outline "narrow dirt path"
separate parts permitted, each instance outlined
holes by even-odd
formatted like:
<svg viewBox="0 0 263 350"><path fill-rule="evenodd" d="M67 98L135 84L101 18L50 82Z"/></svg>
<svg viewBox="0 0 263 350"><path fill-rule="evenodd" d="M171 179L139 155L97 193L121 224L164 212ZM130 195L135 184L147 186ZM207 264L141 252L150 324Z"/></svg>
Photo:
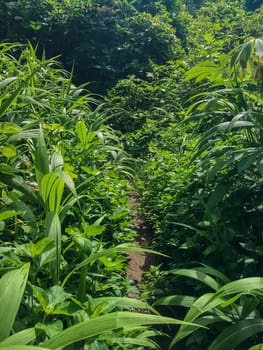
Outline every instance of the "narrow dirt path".
<svg viewBox="0 0 263 350"><path fill-rule="evenodd" d="M137 252L132 252L128 255L129 257L129 266L127 270L127 274L130 279L137 285L138 291L137 293L131 291L128 295L129 297L138 299L140 295L140 287L143 280L143 273L149 270L150 266L156 263L156 255L147 253ZM129 202L134 216L133 221L133 228L137 233L136 242L140 247L144 248L148 248L150 242L153 236L153 231L151 227L147 223L144 219L142 214L139 208L140 204L134 192L131 192L129 198ZM163 349L168 349L169 345L161 341L160 348ZM145 350L151 350L152 348L145 347ZM143 311L147 313L147 311Z"/></svg>
<svg viewBox="0 0 263 350"><path fill-rule="evenodd" d="M129 258L129 266L127 272L128 277L136 283L139 290L140 284L143 278L143 273L149 269L154 260L154 255L152 254L140 252L132 252L128 254ZM136 241L139 246L143 248L147 248L150 240L152 231L145 221L142 215L139 210L139 203L134 192L130 192L129 201L134 216L133 221L133 229L137 232L138 236L136 237ZM132 293L131 297L138 297L138 294Z"/></svg>

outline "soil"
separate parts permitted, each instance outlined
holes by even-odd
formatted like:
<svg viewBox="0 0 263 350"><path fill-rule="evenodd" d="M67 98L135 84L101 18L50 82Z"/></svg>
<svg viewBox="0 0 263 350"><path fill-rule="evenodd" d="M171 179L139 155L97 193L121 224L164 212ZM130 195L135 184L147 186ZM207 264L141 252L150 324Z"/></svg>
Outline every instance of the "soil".
<svg viewBox="0 0 263 350"><path fill-rule="evenodd" d="M136 242L140 247L144 248L148 247L151 236L152 231L145 221L142 215L139 210L139 203L134 193L131 191L129 198L129 203L131 206L134 217L133 220L133 229L137 232L138 236L136 238ZM152 254L140 252L130 252L129 255L129 267L127 271L127 274L131 280L132 280L139 286L143 278L143 273L148 270L154 261L154 255ZM133 296L136 297L136 295Z"/></svg>
<svg viewBox="0 0 263 350"><path fill-rule="evenodd" d="M138 293L130 292L128 297L134 298L138 298L140 291L140 285L143 279L143 273L147 271L152 264L156 263L156 255L154 254L139 252L130 252L129 255L129 267L127 270L127 274L130 279L134 281L138 288ZM139 202L134 193L132 192L129 197L129 201L134 216L133 221L133 228L137 233L136 242L139 246L143 248L147 248L150 242L153 235L153 230L144 218L142 214L139 209ZM159 339L161 349L168 349L169 345L166 339ZM145 348L145 350L150 350L153 348ZM149 313L145 309L144 312ZM142 310L139 311L142 312Z"/></svg>

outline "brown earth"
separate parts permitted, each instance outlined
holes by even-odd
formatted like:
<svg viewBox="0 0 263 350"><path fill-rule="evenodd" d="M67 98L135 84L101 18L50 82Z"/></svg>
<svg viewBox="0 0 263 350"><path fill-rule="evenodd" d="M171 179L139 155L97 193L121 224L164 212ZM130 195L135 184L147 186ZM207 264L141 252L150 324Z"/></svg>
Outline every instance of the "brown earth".
<svg viewBox="0 0 263 350"><path fill-rule="evenodd" d="M151 230L145 221L142 215L139 210L139 203L134 193L132 191L129 198L129 203L131 206L132 211L134 216L133 221L133 229L137 232L138 236L136 238L136 242L139 246L143 248L148 248L149 242L151 235ZM132 252L128 254L129 258L129 267L127 271L127 275L134 281L139 285L143 278L143 273L148 270L152 263L153 263L154 255L152 254L141 252Z"/></svg>

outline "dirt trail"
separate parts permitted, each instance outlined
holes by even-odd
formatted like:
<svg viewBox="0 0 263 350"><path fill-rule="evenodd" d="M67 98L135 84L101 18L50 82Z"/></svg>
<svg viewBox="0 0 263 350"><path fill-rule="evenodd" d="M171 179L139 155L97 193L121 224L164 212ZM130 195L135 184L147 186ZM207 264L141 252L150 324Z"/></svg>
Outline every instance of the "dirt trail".
<svg viewBox="0 0 263 350"><path fill-rule="evenodd" d="M134 193L132 191L129 198L129 202L131 206L132 210L134 214L133 223L134 230L138 233L136 240L137 243L140 247L147 248L149 243L149 240L151 236L151 230L144 220L143 216L139 211L139 203ZM129 255L129 267L127 271L127 275L139 285L143 278L143 272L147 271L150 266L153 262L154 255L140 252L130 252Z"/></svg>

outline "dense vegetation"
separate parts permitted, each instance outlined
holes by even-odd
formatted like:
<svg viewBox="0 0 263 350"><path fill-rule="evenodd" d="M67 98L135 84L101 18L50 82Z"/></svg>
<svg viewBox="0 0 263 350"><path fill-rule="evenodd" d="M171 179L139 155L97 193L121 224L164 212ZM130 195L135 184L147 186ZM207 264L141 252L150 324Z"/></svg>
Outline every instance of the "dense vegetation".
<svg viewBox="0 0 263 350"><path fill-rule="evenodd" d="M261 1L228 0L161 0L157 1L81 0L28 0L0 1L0 30L2 41L0 48L0 198L1 202L0 219L0 346L3 350L64 349L102 350L157 349L219 350L223 349L254 350L263 348L263 235L262 205L263 195L263 30ZM134 243L137 233L133 228L132 211L128 199L130 193L137 194L141 213L151 233L149 252L156 251L155 265L145 272L144 281L137 288L127 276L127 254L133 251L146 251ZM139 299L127 297L135 292L140 294Z"/></svg>

